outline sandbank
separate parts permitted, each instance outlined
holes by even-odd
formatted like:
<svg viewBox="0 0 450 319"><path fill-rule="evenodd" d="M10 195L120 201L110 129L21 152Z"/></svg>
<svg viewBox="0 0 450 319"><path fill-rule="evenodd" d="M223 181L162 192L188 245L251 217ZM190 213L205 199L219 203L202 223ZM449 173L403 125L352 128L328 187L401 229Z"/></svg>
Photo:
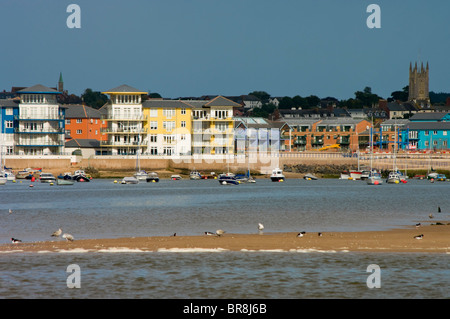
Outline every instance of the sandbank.
<svg viewBox="0 0 450 319"><path fill-rule="evenodd" d="M174 252L197 251L213 252L232 251L240 251L329 252L400 252L440 253L450 254L450 226L445 221L445 225L426 225L418 227L412 226L396 229L381 231L344 232L323 232L321 237L317 232L306 232L303 237L297 237L298 232L240 234L226 233L221 236L196 235L192 236L161 236L97 239L85 239L75 240L71 242L61 239L38 242L25 242L14 244L6 244L0 245L0 253L15 253L88 252ZM415 239L414 236L423 234L423 239Z"/></svg>

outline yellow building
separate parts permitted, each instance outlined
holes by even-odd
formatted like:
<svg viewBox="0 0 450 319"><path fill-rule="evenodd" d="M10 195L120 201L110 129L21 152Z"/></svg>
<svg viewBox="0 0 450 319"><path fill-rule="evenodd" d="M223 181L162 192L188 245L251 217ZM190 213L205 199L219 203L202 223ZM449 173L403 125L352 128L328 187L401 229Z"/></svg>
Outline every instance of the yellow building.
<svg viewBox="0 0 450 319"><path fill-rule="evenodd" d="M145 142L147 146L147 154L152 155L190 155L191 153L192 106L184 101L177 100L149 99L142 104L144 117L148 120L144 124L144 128L147 138Z"/></svg>
<svg viewBox="0 0 450 319"><path fill-rule="evenodd" d="M143 128L146 120L142 111L142 95L147 95L148 93L136 89L127 85L122 85L102 93L110 96L110 101L102 107L106 114L104 118L107 122L107 128L101 132L108 135L106 141L102 141L102 147L107 148L110 155L134 155L138 153L146 153L146 134Z"/></svg>

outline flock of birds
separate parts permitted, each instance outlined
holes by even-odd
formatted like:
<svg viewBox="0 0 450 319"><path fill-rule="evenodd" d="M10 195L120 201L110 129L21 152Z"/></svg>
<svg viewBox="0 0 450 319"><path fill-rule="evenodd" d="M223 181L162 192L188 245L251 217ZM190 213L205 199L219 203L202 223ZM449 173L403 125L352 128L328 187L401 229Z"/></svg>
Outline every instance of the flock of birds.
<svg viewBox="0 0 450 319"><path fill-rule="evenodd" d="M58 230L52 233L51 237L58 237L60 236L68 241L74 241L74 236L65 232L63 235L61 227ZM225 231L221 229L219 229L215 231L217 232L210 232L208 231L204 232L205 235L210 236L215 236L220 237L224 235ZM263 231L264 230L264 226L262 223L258 223L258 230L261 235ZM14 244L23 242L22 241L22 240L14 238L11 238L11 243L15 243ZM307 233L304 231L298 233L296 237L301 238ZM422 234L414 236L414 238L419 240L424 238L424 234ZM418 228L421 227L421 223L418 223L414 225ZM433 214L429 213L429 218L432 219L434 218ZM322 236L322 235L321 231L316 234L320 237ZM439 205L438 208L438 213L441 213L441 209ZM9 210L9 214L12 214L13 212L10 208ZM175 232L172 236L176 236Z"/></svg>

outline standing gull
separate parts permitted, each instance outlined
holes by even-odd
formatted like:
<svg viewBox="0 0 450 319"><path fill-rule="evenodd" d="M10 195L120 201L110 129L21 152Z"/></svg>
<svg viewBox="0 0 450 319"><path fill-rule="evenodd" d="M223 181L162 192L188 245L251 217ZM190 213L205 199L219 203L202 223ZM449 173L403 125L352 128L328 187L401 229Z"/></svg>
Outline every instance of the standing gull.
<svg viewBox="0 0 450 319"><path fill-rule="evenodd" d="M62 234L62 230L61 228L59 229L52 234L51 237L58 237Z"/></svg>
<svg viewBox="0 0 450 319"><path fill-rule="evenodd" d="M19 243L23 241L15 238L11 238L11 242L14 243Z"/></svg>
<svg viewBox="0 0 450 319"><path fill-rule="evenodd" d="M62 238L64 238L68 241L73 241L74 239L74 237L70 234L65 233L65 234L62 235Z"/></svg>
<svg viewBox="0 0 450 319"><path fill-rule="evenodd" d="M225 233L225 231L220 229L218 230L216 230L216 235L220 237L221 236Z"/></svg>
<svg viewBox="0 0 450 319"><path fill-rule="evenodd" d="M298 232L297 237L303 237L305 233L305 231L303 231L299 233Z"/></svg>

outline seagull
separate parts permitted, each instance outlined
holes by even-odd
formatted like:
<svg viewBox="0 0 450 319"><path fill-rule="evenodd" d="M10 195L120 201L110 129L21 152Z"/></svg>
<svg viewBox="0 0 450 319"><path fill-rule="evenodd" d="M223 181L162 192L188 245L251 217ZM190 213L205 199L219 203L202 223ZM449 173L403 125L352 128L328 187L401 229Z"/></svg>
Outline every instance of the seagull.
<svg viewBox="0 0 450 319"><path fill-rule="evenodd" d="M62 229L58 229L58 230L54 232L51 236L52 237L59 237L62 233Z"/></svg>
<svg viewBox="0 0 450 319"><path fill-rule="evenodd" d="M68 241L73 241L74 239L74 237L70 234L65 233L65 234L62 235L62 238L64 238Z"/></svg>
<svg viewBox="0 0 450 319"><path fill-rule="evenodd" d="M172 236L172 237L176 237L176 233L175 232Z"/></svg>
<svg viewBox="0 0 450 319"><path fill-rule="evenodd" d="M11 238L11 242L14 243L18 243L22 242L22 240L16 239L15 238Z"/></svg>
<svg viewBox="0 0 450 319"><path fill-rule="evenodd" d="M424 235L422 234L420 235L414 236L414 238L420 240L418 239L423 239Z"/></svg>
<svg viewBox="0 0 450 319"><path fill-rule="evenodd" d="M9 214L12 214L12 210L10 208L9 210Z"/></svg>
<svg viewBox="0 0 450 319"><path fill-rule="evenodd" d="M318 236L321 237L322 235L322 233L320 232L318 232Z"/></svg>
<svg viewBox="0 0 450 319"><path fill-rule="evenodd" d="M415 225L417 229L418 228L421 226L421 223L418 223Z"/></svg>
<svg viewBox="0 0 450 319"><path fill-rule="evenodd" d="M220 230L216 230L216 235L220 237L220 236L224 234L226 232L224 230L218 229Z"/></svg>
<svg viewBox="0 0 450 319"><path fill-rule="evenodd" d="M434 218L434 217L430 212L429 217L430 219Z"/></svg>
<svg viewBox="0 0 450 319"><path fill-rule="evenodd" d="M264 229L264 225L261 223L259 223L258 226L258 230L261 231Z"/></svg>
<svg viewBox="0 0 450 319"><path fill-rule="evenodd" d="M298 237L303 237L305 233L303 230L302 232L298 233L297 236Z"/></svg>
<svg viewBox="0 0 450 319"><path fill-rule="evenodd" d="M206 234L204 235L211 236L216 235L212 232L207 231L203 233Z"/></svg>

